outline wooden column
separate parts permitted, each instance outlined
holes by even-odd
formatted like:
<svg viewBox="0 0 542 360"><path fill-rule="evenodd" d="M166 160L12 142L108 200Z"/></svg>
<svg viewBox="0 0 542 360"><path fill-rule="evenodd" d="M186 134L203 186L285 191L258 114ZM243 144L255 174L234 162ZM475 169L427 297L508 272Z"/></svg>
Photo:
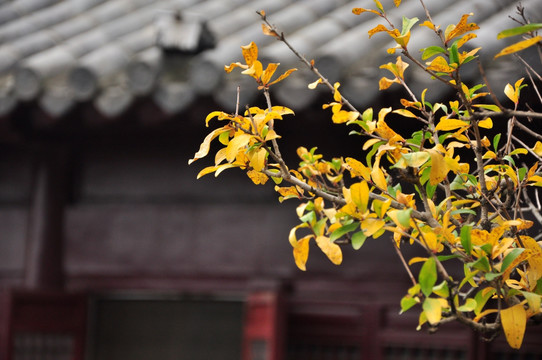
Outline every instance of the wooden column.
<svg viewBox="0 0 542 360"><path fill-rule="evenodd" d="M249 294L245 308L244 332L243 337L242 356L242 360L283 360L285 349L284 343L286 330L285 320L286 315L284 294L279 283L274 286L265 286L257 287Z"/></svg>
<svg viewBox="0 0 542 360"><path fill-rule="evenodd" d="M28 233L27 237L24 288L38 290L62 290L64 281L63 276L63 245L64 209L66 193L66 153L65 148L49 144L38 147L37 162L34 174L33 192L29 212Z"/></svg>

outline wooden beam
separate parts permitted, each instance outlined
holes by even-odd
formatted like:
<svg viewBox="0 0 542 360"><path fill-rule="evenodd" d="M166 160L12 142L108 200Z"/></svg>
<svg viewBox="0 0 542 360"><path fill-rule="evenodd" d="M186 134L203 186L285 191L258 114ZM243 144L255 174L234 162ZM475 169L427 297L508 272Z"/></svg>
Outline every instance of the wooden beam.
<svg viewBox="0 0 542 360"><path fill-rule="evenodd" d="M29 211L29 225L28 230L24 286L29 289L62 289L64 281L63 264L64 211L66 191L66 150L61 147L54 147L50 144L41 146L34 177L34 190Z"/></svg>

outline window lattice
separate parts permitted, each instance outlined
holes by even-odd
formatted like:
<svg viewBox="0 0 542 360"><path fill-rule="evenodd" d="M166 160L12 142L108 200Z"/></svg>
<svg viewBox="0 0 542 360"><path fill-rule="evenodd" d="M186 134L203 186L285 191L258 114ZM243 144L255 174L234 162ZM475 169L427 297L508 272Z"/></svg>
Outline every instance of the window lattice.
<svg viewBox="0 0 542 360"><path fill-rule="evenodd" d="M73 356L74 340L72 336L64 334L36 333L20 333L15 334L14 343L14 360L71 360Z"/></svg>

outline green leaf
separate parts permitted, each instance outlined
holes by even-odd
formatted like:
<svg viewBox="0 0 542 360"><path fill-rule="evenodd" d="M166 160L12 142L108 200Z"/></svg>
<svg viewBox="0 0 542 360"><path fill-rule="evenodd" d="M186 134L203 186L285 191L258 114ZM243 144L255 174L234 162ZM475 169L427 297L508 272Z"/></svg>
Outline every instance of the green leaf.
<svg viewBox="0 0 542 360"><path fill-rule="evenodd" d="M477 212L471 209L465 208L461 209L455 210L451 212L451 215L462 214L468 214L477 215Z"/></svg>
<svg viewBox="0 0 542 360"><path fill-rule="evenodd" d="M461 228L460 239L461 237L461 243L467 255L470 255L472 251L471 234L472 226L468 225L466 225Z"/></svg>
<svg viewBox="0 0 542 360"><path fill-rule="evenodd" d="M500 273L489 273L485 274L485 279L489 281L491 281L500 276L504 273L502 272L498 272Z"/></svg>
<svg viewBox="0 0 542 360"><path fill-rule="evenodd" d="M433 287L433 293L443 298L447 298L449 295L449 289L448 285L446 281L444 281L438 285Z"/></svg>
<svg viewBox="0 0 542 360"><path fill-rule="evenodd" d="M459 258L459 255L440 255L436 257L438 258L437 259L442 262L445 261L453 259L455 259Z"/></svg>
<svg viewBox="0 0 542 360"><path fill-rule="evenodd" d="M477 260L467 264L472 267L474 267L473 268L487 273L491 271L488 258L485 255Z"/></svg>
<svg viewBox="0 0 542 360"><path fill-rule="evenodd" d="M412 208L407 208L409 209L399 210L397 212L397 218L399 221L400 225L404 227L405 228L409 228L410 224L411 214L413 210Z"/></svg>
<svg viewBox="0 0 542 360"><path fill-rule="evenodd" d="M384 14L385 13L384 9L382 5L379 0L374 0L375 3L377 8L378 9L380 13Z"/></svg>
<svg viewBox="0 0 542 360"><path fill-rule="evenodd" d="M496 112L502 112L502 111L497 105L489 104L473 104L472 106L474 107L481 108ZM464 64L467 62L465 61L462 63Z"/></svg>
<svg viewBox="0 0 542 360"><path fill-rule="evenodd" d="M477 304L473 312L477 315L481 313L485 305L490 298L495 294L496 290L495 288L484 288L478 292L474 298Z"/></svg>
<svg viewBox="0 0 542 360"><path fill-rule="evenodd" d="M373 109L371 108L367 108L362 114L362 119L364 122L368 122L373 120Z"/></svg>
<svg viewBox="0 0 542 360"><path fill-rule="evenodd" d="M421 289L420 284L417 284L408 289L408 291L407 291L410 296L414 296L418 294L420 290Z"/></svg>
<svg viewBox="0 0 542 360"><path fill-rule="evenodd" d="M357 250L362 247L367 237L368 236L364 235L363 231L360 231L353 234L351 239L352 247L356 250Z"/></svg>
<svg viewBox="0 0 542 360"><path fill-rule="evenodd" d="M457 45L457 41L453 43L453 44L449 49L449 54L450 64L459 64L459 55Z"/></svg>
<svg viewBox="0 0 542 360"><path fill-rule="evenodd" d="M465 303L464 305L458 307L457 310L463 312L468 312L472 311L476 308L477 304L477 303L474 299L470 298L468 298Z"/></svg>
<svg viewBox="0 0 542 360"><path fill-rule="evenodd" d="M465 183L460 175L456 175L453 181L451 182L450 187L451 190L462 190L466 188Z"/></svg>
<svg viewBox="0 0 542 360"><path fill-rule="evenodd" d="M341 227L332 232L330 239L332 242L348 233L353 231L359 228L360 223L356 221L350 224L344 225Z"/></svg>
<svg viewBox="0 0 542 360"><path fill-rule="evenodd" d="M321 219L314 224L310 224L312 225L312 229L315 235L315 236L319 236L323 234L324 233L324 229L328 219L324 218L322 219Z"/></svg>
<svg viewBox="0 0 542 360"><path fill-rule="evenodd" d="M468 281L473 287L477 287L473 279L479 272L479 270L471 271L470 270L469 266L465 263L463 267L464 268L464 272L465 276L461 282L458 288L459 291Z"/></svg>
<svg viewBox="0 0 542 360"><path fill-rule="evenodd" d="M308 212L299 218L303 223L314 223L316 219L316 215L314 211L310 211Z"/></svg>
<svg viewBox="0 0 542 360"><path fill-rule="evenodd" d="M229 131L226 131L221 133L218 138L219 138L219 142L224 145L228 145L229 141Z"/></svg>
<svg viewBox="0 0 542 360"><path fill-rule="evenodd" d="M434 258L430 256L425 262L421 269L418 277L418 281L420 285L422 293L427 297L431 294L433 290L433 286L434 286L437 280L437 273L436 264Z"/></svg>
<svg viewBox="0 0 542 360"><path fill-rule="evenodd" d="M485 244L481 246L480 245L480 249L482 249L487 255L491 255L492 253L493 245L491 244Z"/></svg>
<svg viewBox="0 0 542 360"><path fill-rule="evenodd" d="M515 248L508 253L503 260L501 266L501 270L502 272L506 271L509 265L526 249L520 248Z"/></svg>
<svg viewBox="0 0 542 360"><path fill-rule="evenodd" d="M498 33L497 38L498 39L519 35L534 31L542 28L542 23L530 23L532 24L527 24L522 26L516 27L509 29L504 30Z"/></svg>
<svg viewBox="0 0 542 360"><path fill-rule="evenodd" d="M530 292L525 291L521 291L521 294L524 296L527 301L530 308L534 313L538 313L540 311L541 305L541 296L537 294Z"/></svg>
<svg viewBox="0 0 542 360"><path fill-rule="evenodd" d="M386 143L385 141L379 141L373 145L371 149L368 153L366 157L367 166L372 168L372 164L371 160L374 155L377 151L380 146Z"/></svg>
<svg viewBox="0 0 542 360"><path fill-rule="evenodd" d="M542 295L542 278L541 278L537 280L537 285L536 283L535 291L533 291L537 294Z"/></svg>
<svg viewBox="0 0 542 360"><path fill-rule="evenodd" d="M400 314L404 313L405 312L420 302L419 301L417 298L409 297L411 296L406 296L402 298L400 303L401 309Z"/></svg>
<svg viewBox="0 0 542 360"><path fill-rule="evenodd" d="M432 198L437 189L438 185L431 185L430 182L427 182L426 186L426 190L427 196L428 198Z"/></svg>
<svg viewBox="0 0 542 360"><path fill-rule="evenodd" d="M513 166L515 166L515 162L511 156L507 155L502 158L507 161Z"/></svg>
<svg viewBox="0 0 542 360"><path fill-rule="evenodd" d="M496 134L493 140L493 146L496 153L498 150L498 145L501 137L501 133L497 133L499 134Z"/></svg>
<svg viewBox="0 0 542 360"><path fill-rule="evenodd" d="M517 169L518 174L518 178L520 182L524 179L527 172L527 168L526 167L522 167Z"/></svg>
<svg viewBox="0 0 542 360"><path fill-rule="evenodd" d="M403 15L402 26L401 35L403 36L407 34L410 30L410 29L420 20L416 17L410 19L404 16Z"/></svg>
<svg viewBox="0 0 542 360"><path fill-rule="evenodd" d="M445 49L441 47L437 46L430 46L421 50L422 52L423 50L422 56L422 60L425 60L431 57L440 53L445 53Z"/></svg>

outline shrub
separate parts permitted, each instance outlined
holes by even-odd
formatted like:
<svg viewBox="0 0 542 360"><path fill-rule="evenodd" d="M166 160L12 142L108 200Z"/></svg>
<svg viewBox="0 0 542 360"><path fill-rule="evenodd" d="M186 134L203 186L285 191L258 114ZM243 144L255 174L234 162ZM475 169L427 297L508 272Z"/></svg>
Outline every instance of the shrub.
<svg viewBox="0 0 542 360"><path fill-rule="evenodd" d="M522 8L518 8L520 26L500 32L497 37L523 36L521 40L503 49L494 58L513 54L523 61L528 78L514 79L504 89L505 100L501 103L485 79L482 64L477 83L470 85L463 81L462 72L467 64L476 65L481 48L464 50L480 26L469 21L469 14L462 15L456 23L444 27L433 22L431 15L421 0L426 16L419 31L433 32L441 45L422 48L418 58L409 48L411 32L420 19L403 17L400 27L393 24L379 1L375 0L376 9L353 8L353 14L369 13L383 19L382 23L369 31L369 37L380 32L387 33L397 44L386 51L390 54L398 54L396 61L379 66L392 74L379 80L379 89L385 90L396 84L406 91L400 107L358 110L341 94L340 83L332 84L319 72L315 63L298 54L281 32L269 22L265 13L260 11L264 33L283 42L313 71L318 79L307 87L327 86L334 100L322 107L330 110L333 123L350 126L350 135L359 136L365 153L356 158L352 157L326 159L315 149L298 148L299 168L290 170L282 157L274 122L294 114L292 109L271 104L270 87L288 77L295 69L291 69L272 80L279 64L269 63L265 69L258 59L258 47L253 43L241 47L245 63L233 63L224 68L228 72L240 67L243 74L253 77L267 102L267 108L249 107L231 114L215 110L206 117L206 126L215 119L225 124L210 132L190 163L209 154L212 140L217 139L224 146L215 154L215 165L202 169L197 178L210 173L219 174L227 168L240 168L257 184L264 184L271 178L281 201L294 198L301 202L296 211L301 222L291 230L289 237L295 262L299 269L305 270L312 240L334 265L342 262L341 246L349 245L359 250L367 239L389 236L413 284L400 301L402 312L415 307L420 308L419 327L425 324L432 328L453 320L462 322L491 340L503 330L510 347L520 349L527 324L541 318L542 272L542 248L534 234L533 220L542 223L541 207L532 197L536 188L541 186L542 136L529 128L527 122L542 120L542 114L531 109L521 98L524 91L533 90L537 101L542 102L534 77L542 79L531 66L517 54L523 49L537 47L540 54L542 37L535 34L542 24L528 23ZM416 95L405 81L405 73L411 65L421 69L436 82L442 83L454 90L454 98L432 103L426 100L427 89ZM402 135L386 124L386 118L390 115L403 117L411 123L412 133ZM425 250L426 256L405 260L400 249L409 245L417 245ZM491 133L494 122L507 123L507 133ZM463 275L454 279L449 274L449 269L460 264ZM423 263L416 276L411 269L413 263Z"/></svg>

